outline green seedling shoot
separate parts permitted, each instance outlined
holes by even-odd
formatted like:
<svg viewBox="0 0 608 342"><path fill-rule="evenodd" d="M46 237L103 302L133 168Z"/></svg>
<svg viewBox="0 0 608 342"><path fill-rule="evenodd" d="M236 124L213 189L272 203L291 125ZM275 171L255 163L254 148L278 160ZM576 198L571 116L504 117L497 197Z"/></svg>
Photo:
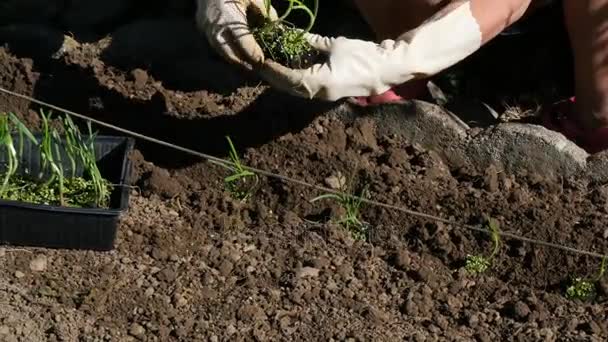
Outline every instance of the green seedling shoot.
<svg viewBox="0 0 608 342"><path fill-rule="evenodd" d="M24 137L28 137L34 144L38 143L32 134L22 122L12 113L0 114L0 146L2 146L6 149L7 157L7 166L3 176L2 184L0 188L0 197L3 197L6 193L8 189L10 179L14 176L18 168L20 162L19 159L22 154ZM14 132L13 125L19 136L19 148L15 150L14 141L12 135Z"/></svg>
<svg viewBox="0 0 608 342"><path fill-rule="evenodd" d="M56 157L52 157L53 151L51 151L51 162L53 166L53 170L56 170L55 175L58 181L58 187L59 193L60 205L64 206L66 204L64 194L65 194L64 185L64 171L62 161L62 157L60 148L61 144L61 139L56 129L51 130L51 137L52 147L54 148L55 156ZM56 164L53 162L57 160Z"/></svg>
<svg viewBox="0 0 608 342"><path fill-rule="evenodd" d="M110 185L102 176L97 164L94 143L97 134L92 131L91 121L87 121L87 126L89 134L89 139L81 145L81 158L84 164L85 169L92 181L95 191L95 203L98 207L104 205L109 199L110 193L109 189Z"/></svg>
<svg viewBox="0 0 608 342"><path fill-rule="evenodd" d="M479 274L483 273L489 269L492 263L493 258L495 257L499 250L500 242L499 225L498 221L490 217L487 218L489 228L491 233L491 239L493 243L493 247L492 251L489 256L477 255L469 255L466 260L465 269L469 272L473 274Z"/></svg>
<svg viewBox="0 0 608 342"><path fill-rule="evenodd" d="M306 6L302 0L285 0L289 2L286 11L276 20L272 21L268 19L271 7L271 0L264 0L266 13L264 14L266 18L259 24L253 24L252 33L268 57L277 62L289 66L298 67L306 53L312 51L312 47L304 37L304 34L310 32L315 23L319 8L319 0L313 0L313 9ZM298 10L305 12L309 18L309 22L305 29L298 29L291 23L286 20L292 12Z"/></svg>
<svg viewBox="0 0 608 342"><path fill-rule="evenodd" d="M229 145L229 157L232 165L219 164L232 172L231 175L224 178L224 183L229 192L239 200L244 201L251 197L254 187L257 186L259 178L256 174L244 168L241 162L237 152L231 139L227 136L226 138ZM246 190L242 190L249 178L253 178L254 184Z"/></svg>
<svg viewBox="0 0 608 342"><path fill-rule="evenodd" d="M17 154L20 158L23 156L24 145L25 137L35 145L39 144L37 140L29 129L21 122L19 118L12 113L8 113L9 118L16 129L19 137L19 144Z"/></svg>
<svg viewBox="0 0 608 342"><path fill-rule="evenodd" d="M53 155L53 135L49 123L52 117L50 112L47 116L41 109L42 129L42 136L40 144L41 168L41 179L50 166L50 174L48 179L45 184L48 185L52 183L58 176L63 177L63 174L55 162Z"/></svg>
<svg viewBox="0 0 608 342"><path fill-rule="evenodd" d="M312 11L308 6L306 6L302 0L285 0L289 2L289 5L285 12L278 19L275 23L285 23L288 16L295 10L302 10L308 15L309 19L309 23L304 31L299 32L300 37L311 30L315 23L318 14L319 6L319 0L313 0L313 7ZM270 12L271 6L271 0L264 0L265 7L266 13L264 14L268 17Z"/></svg>
<svg viewBox="0 0 608 342"><path fill-rule="evenodd" d="M324 194L314 198L309 202L313 203L325 199L329 199L334 200L344 209L345 213L342 217L337 220L337 223L343 226L346 230L350 231L354 238L358 240L368 240L368 231L367 226L360 218L360 211L364 198L368 198L368 186L366 185L361 192L359 196L347 193L348 188L352 188L351 186L342 188L339 194Z"/></svg>
<svg viewBox="0 0 608 342"><path fill-rule="evenodd" d="M80 147L82 141L80 133L77 127L67 114L63 119L63 124L65 132L65 143L66 153L68 158L70 162L70 170L71 178L75 178L77 169L77 158L81 158L82 149Z"/></svg>
<svg viewBox="0 0 608 342"><path fill-rule="evenodd" d="M12 176L15 172L18 166L18 162L17 153L14 147L13 140L11 134L11 128L9 119L7 115L3 114L0 117L0 144L6 151L7 155L6 168L0 190L0 196L4 195L7 189L9 181Z"/></svg>
<svg viewBox="0 0 608 342"><path fill-rule="evenodd" d="M607 258L604 257L600 266L600 270L594 279L585 279L578 277L572 279L571 284L566 290L566 297L570 299L587 300L593 298L597 292L596 285L601 279L604 275L606 268L606 262Z"/></svg>

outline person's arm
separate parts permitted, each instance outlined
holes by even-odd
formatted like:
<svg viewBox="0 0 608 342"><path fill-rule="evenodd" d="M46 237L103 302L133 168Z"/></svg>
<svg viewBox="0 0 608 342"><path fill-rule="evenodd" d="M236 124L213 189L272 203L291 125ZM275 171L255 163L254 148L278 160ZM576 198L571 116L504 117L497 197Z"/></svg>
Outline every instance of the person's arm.
<svg viewBox="0 0 608 342"><path fill-rule="evenodd" d="M413 72L421 77L431 76L459 62L473 53L486 43L494 38L507 27L521 18L530 4L531 0L457 0L447 5L417 28L400 36L396 40L403 40L409 43L409 61Z"/></svg>
<svg viewBox="0 0 608 342"><path fill-rule="evenodd" d="M531 0L505 0L501 1L483 0L471 0L471 12L478 22L482 36L482 45L494 38L512 24L519 20L530 6Z"/></svg>
<svg viewBox="0 0 608 342"><path fill-rule="evenodd" d="M397 39L411 41L415 33L423 27L437 21L464 4L469 2L471 14L479 27L482 37L482 45L494 38L512 24L519 20L530 6L531 0L456 0L449 3L426 20L416 28L400 35Z"/></svg>

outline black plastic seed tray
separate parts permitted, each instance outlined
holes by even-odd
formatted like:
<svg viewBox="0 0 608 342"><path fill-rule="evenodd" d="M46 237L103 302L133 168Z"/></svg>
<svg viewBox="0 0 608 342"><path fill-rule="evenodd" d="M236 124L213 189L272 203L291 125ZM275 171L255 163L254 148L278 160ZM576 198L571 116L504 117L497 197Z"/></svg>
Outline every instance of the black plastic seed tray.
<svg viewBox="0 0 608 342"><path fill-rule="evenodd" d="M101 175L115 185L111 196L109 209L93 208L72 208L4 200L0 200L0 244L6 245L69 249L108 251L113 249L120 214L127 209L129 200L129 177L131 170L131 164L128 156L134 145L133 138L106 136L98 136L94 142L95 152ZM23 152L17 173L38 175L41 165L38 147L25 138L23 142ZM3 147L0 151L0 174L6 169L6 152ZM71 172L67 156L61 158L66 173ZM82 175L82 168L79 164L76 171L76 175ZM18 146L19 137L14 135L15 145ZM61 154L65 156L65 150L61 150ZM41 135L34 135L39 140Z"/></svg>

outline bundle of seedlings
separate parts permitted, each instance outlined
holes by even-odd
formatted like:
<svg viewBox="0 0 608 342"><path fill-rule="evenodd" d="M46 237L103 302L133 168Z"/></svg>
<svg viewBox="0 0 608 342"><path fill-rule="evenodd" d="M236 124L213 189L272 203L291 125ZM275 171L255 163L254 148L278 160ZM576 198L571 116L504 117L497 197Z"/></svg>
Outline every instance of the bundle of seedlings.
<svg viewBox="0 0 608 342"><path fill-rule="evenodd" d="M90 122L88 126L88 137L83 136L78 128L67 115L61 121L61 127L65 134L61 135L57 129L50 126L51 114L47 115L41 111L42 129L38 140L14 114L0 114L0 146L5 153L6 166L0 164L0 175L3 179L0 191L0 199L48 205L85 208L108 208L113 184L102 177L97 165L93 141L97 135L92 132ZM40 171L35 174L30 170L24 168L18 173L20 163L27 158L31 158L39 158ZM24 144L29 139L29 151L32 155L24 155Z"/></svg>
<svg viewBox="0 0 608 342"><path fill-rule="evenodd" d="M262 50L266 58L270 59L284 66L294 69L305 69L317 63L323 62L327 56L312 47L304 36L307 33L311 30L315 23L319 7L319 0L309 0L313 2L312 10L304 4L304 0L284 0L288 2L286 11L276 20L270 20L269 15L271 8L271 0L265 0L265 13L260 13L252 8L247 12L249 25L252 33ZM309 23L305 29L301 29L286 20L291 13L298 10L303 11L309 19Z"/></svg>

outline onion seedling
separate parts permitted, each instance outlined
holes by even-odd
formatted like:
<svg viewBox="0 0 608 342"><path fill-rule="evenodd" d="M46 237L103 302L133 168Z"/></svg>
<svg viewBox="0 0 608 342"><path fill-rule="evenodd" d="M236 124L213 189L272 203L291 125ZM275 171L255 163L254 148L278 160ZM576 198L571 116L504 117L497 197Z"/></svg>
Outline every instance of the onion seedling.
<svg viewBox="0 0 608 342"><path fill-rule="evenodd" d="M499 225L498 221L490 217L487 218L489 228L491 233L491 239L493 243L493 248L491 253L488 257L481 255L469 255L466 260L465 269L471 273L476 274L480 274L485 272L491 265L493 259L498 252L500 246L500 242Z"/></svg>
<svg viewBox="0 0 608 342"><path fill-rule="evenodd" d="M347 193L348 188L343 188L340 194L327 194L321 195L310 200L311 203L324 199L332 199L338 202L339 205L344 209L345 213L337 222L337 223L342 225L346 230L350 231L355 239L360 240L368 240L368 233L367 224L366 224L360 220L360 209L364 198L368 198L368 186L366 185L361 192L359 197L352 194Z"/></svg>
<svg viewBox="0 0 608 342"><path fill-rule="evenodd" d="M53 133L50 127L49 123L52 117L52 114L45 115L41 109L42 129L42 137L40 143L41 171L41 179L49 167L51 169L48 180L44 184L48 185L55 181L56 177L63 177L63 173L55 162L53 154L53 145L54 141L53 137Z"/></svg>
<svg viewBox="0 0 608 342"><path fill-rule="evenodd" d="M7 165L0 189L0 198L4 198L6 194L11 179L15 174L18 168L23 151L23 143L25 136L35 144L37 143L36 139L23 123L12 113L0 114L0 146L4 146L6 148L7 156ZM19 149L15 150L13 135L14 131L13 128L15 128L19 136Z"/></svg>
<svg viewBox="0 0 608 342"><path fill-rule="evenodd" d="M82 142L81 136L79 130L69 116L70 115L65 115L63 119L63 124L65 132L65 143L66 153L70 163L71 178L75 178L77 169L77 159L81 156L82 150L80 146Z"/></svg>
<svg viewBox="0 0 608 342"><path fill-rule="evenodd" d="M106 204L109 200L110 193L109 189L110 185L102 176L97 164L94 143L97 134L92 132L91 121L87 122L89 138L80 145L81 157L85 169L89 176L95 191L95 202L96 206L101 206Z"/></svg>
<svg viewBox="0 0 608 342"><path fill-rule="evenodd" d="M578 277L572 279L571 284L566 290L566 298L572 299L587 300L595 296L597 292L596 285L601 279L604 276L606 268L606 257L604 257L600 266L600 270L594 279L585 279Z"/></svg>
<svg viewBox="0 0 608 342"><path fill-rule="evenodd" d="M7 190L8 185L9 181L12 176L16 171L18 163L17 153L15 149L11 133L11 129L10 122L8 116L3 114L4 115L0 115L0 146L2 146L6 149L7 155L7 165L0 190L0 196L3 197Z"/></svg>
<svg viewBox="0 0 608 342"><path fill-rule="evenodd" d="M8 113L8 116L12 123L15 127L19 136L18 145L19 143L17 154L19 158L23 158L24 143L26 137L33 144L38 146L38 141L31 132L19 119L19 118L12 113ZM26 172L27 174L27 169Z"/></svg>
<svg viewBox="0 0 608 342"><path fill-rule="evenodd" d="M259 180L258 175L244 168L242 164L230 137L226 136L229 146L229 156L232 165L219 164L232 172L231 175L224 178L224 182L229 192L242 201L247 200L252 195L253 191ZM254 178L254 184L245 190L242 190L242 186L246 184L248 178Z"/></svg>
<svg viewBox="0 0 608 342"><path fill-rule="evenodd" d="M56 163L53 163L54 167L53 170L57 170L55 175L58 181L58 186L60 205L65 206L66 204L64 196L65 191L64 184L64 172L61 152L60 148L62 144L61 138L59 134L55 128L51 132L51 140L56 156L52 158L52 162L57 161ZM52 156L52 150L51 153Z"/></svg>

